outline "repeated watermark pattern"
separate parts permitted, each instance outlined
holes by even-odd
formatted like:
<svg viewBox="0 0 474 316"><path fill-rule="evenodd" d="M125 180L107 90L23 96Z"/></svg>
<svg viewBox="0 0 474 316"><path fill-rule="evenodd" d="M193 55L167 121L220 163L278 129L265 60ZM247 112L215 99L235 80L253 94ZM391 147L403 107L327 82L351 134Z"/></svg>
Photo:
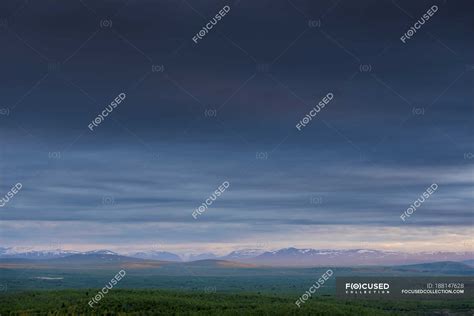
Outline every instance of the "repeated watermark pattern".
<svg viewBox="0 0 474 316"><path fill-rule="evenodd" d="M126 271L124 270L120 270L109 282L109 283L104 286L94 297L92 297L88 303L91 308L93 308L94 304L98 304L103 297L109 292L109 290L113 289L113 287L117 285L120 280L126 275Z"/></svg>
<svg viewBox="0 0 474 316"><path fill-rule="evenodd" d="M193 218L196 219L210 207L216 199L220 196L229 188L230 184L228 181L224 181L205 201L199 207L195 209L192 213Z"/></svg>
<svg viewBox="0 0 474 316"><path fill-rule="evenodd" d="M9 116L10 114L10 109L6 107L2 107L4 108L0 108L0 116Z"/></svg>
<svg viewBox="0 0 474 316"><path fill-rule="evenodd" d="M404 221L409 217L427 200L438 188L438 184L434 183L426 189L420 196L420 197L409 206L406 211L403 212L400 216L403 222Z"/></svg>
<svg viewBox="0 0 474 316"><path fill-rule="evenodd" d="M312 294L315 294L317 290L323 286L330 277L334 274L333 270L329 269L324 273L323 273L319 279L303 294L295 301L295 304L300 308L302 303L303 305L308 299L312 297Z"/></svg>
<svg viewBox="0 0 474 316"><path fill-rule="evenodd" d="M408 40L412 38L417 31L438 11L438 6L434 5L428 9L422 16L422 17L415 22L412 27L400 37L400 39L404 44Z"/></svg>
<svg viewBox="0 0 474 316"><path fill-rule="evenodd" d="M429 115L425 115L436 111L430 111L431 106L425 99L415 106L400 94L389 86L383 82L376 76L375 72L384 68L375 60L366 60L369 56L356 56L353 52L359 51L356 46L352 47L349 41L346 41L343 36L338 36L337 39L331 37L332 30L330 28L326 29L327 24L324 16L331 10L329 10L320 18L311 20L305 11L296 10L303 14L299 19L306 23L304 32L299 35L293 42L289 42L290 45L284 48L275 60L269 59L273 57L273 44L272 47L272 56L257 55L263 60L258 60L252 56L249 52L253 52L250 46L250 41L244 40L245 36L239 37L237 31L231 32L229 38L224 34L220 33L223 41L226 40L231 47L235 48L244 53L245 57L254 62L249 69L257 75L267 78L272 78L276 81L280 79L284 82L288 83L287 78L279 78L279 76L283 77L281 69L284 69L283 65L277 65L276 62L280 57L286 54L287 60L291 60L289 56L291 52L296 46L292 47L300 38L304 38L302 34L309 34L311 32L323 34L325 39L327 39L339 49L347 54L346 58L353 57L353 69L349 67L348 72L354 72L352 79L357 76L368 78L373 78L383 85L406 103L409 103L411 112L408 119L429 120ZM24 40L21 41L45 61L44 65L48 66L41 68L48 73L44 76L55 75L55 79L59 77L69 69L64 66L68 60L86 45L88 41L94 37L97 32L106 32L110 34L115 31L115 28L120 26L122 19L112 20L113 17L108 18L98 17L94 22L94 27L100 29L95 33L93 33L87 41L83 43L75 53L63 61L59 61L43 57L44 49L35 49ZM355 294L359 295L366 294L366 290L370 294L390 294L390 283L360 282L348 282L344 284L345 294ZM401 43L397 40L397 45L401 45L405 44L416 35L417 32L437 13L439 9L437 5L432 5L427 11L425 6L418 12L424 12L418 20L412 17L412 21L416 21L400 38ZM218 32L219 28L225 26L223 22L219 22L230 12L231 8L228 4L223 7L208 21L204 17L206 23L191 39L196 44L205 38L217 24L222 23L215 28L214 32ZM206 101L202 102L186 90L186 84L184 81L183 87L178 87L194 100L201 104L205 108L199 109L198 113L205 118L206 122L211 124L217 122L221 122L220 118L226 118L226 112L221 110L221 107L214 107L215 105L212 100L209 106ZM319 116L321 111L333 100L335 94L328 92L296 125L296 130L301 131L311 123L313 119ZM108 105L88 124L88 128L91 132L95 131L104 120L126 99L127 96L123 91ZM438 190L438 184L434 183L426 189L400 216L401 220L404 222L414 214L423 204L427 200ZM333 270L329 269L314 282L314 283L294 304L299 308L319 291L334 274ZM143 75L144 79L150 73L165 73L165 66L162 64L155 64L153 60L146 55L141 49L146 50L147 45L137 40L136 45L121 36L120 36L124 42L132 47L144 57L148 59L149 63L146 63L146 67L147 73ZM224 181L200 206L193 210L192 217L196 219L209 209L213 204L230 186L230 181ZM91 298L88 304L93 309L118 283L126 274L126 270L120 270L95 296ZM258 166L262 166L271 162L276 161L280 158L277 152L274 152L276 148L270 151L255 151L255 157L253 157L254 148L250 151L251 160L257 160ZM42 153L48 153L48 157L50 165L59 165L73 155L62 155L70 147L62 148L50 147L61 151L49 151L51 148L44 149ZM26 93L16 104L12 104L8 107L2 104L0 107L0 120L5 121L16 118L19 111L15 111L15 106L31 93L32 90ZM23 187L22 183L16 183L0 200L0 207L4 207L20 192ZM0 32L14 32L15 24L13 18L0 17ZM188 35L183 39L184 45L178 46L173 52L173 56L178 56L178 53L182 46L186 46L195 48L197 45L193 45L189 40L190 35L192 35L198 26L195 25L186 31ZM96 201L97 204L101 203L104 209L108 207L112 210L116 203L114 195L103 195L101 201ZM318 207L322 210L323 201L323 197L318 195L309 196L309 204L314 207L313 210L318 212ZM470 148L463 148L454 154L459 161L462 157L466 160L470 160L474 159L474 154L468 151ZM162 77L172 82L173 70L176 71L176 77L180 78L180 75L172 63L166 65L166 74ZM337 130L339 135L347 141L348 145L358 149L358 141L352 142L350 135L347 137ZM296 98L302 100L299 96L291 90L295 85L289 84L285 85L280 82L280 86L286 89ZM465 71L471 75L474 68L471 60L463 60L462 63L470 63L465 65ZM370 160L361 149L355 154L360 156L360 161L365 163ZM205 286L204 293L209 294L213 294L217 292L216 286ZM405 293L417 294L413 291L431 291L428 285L428 289L404 289ZM330 86L330 91L335 91L339 100L343 100L344 94L339 94L338 90L334 90L339 87ZM232 98L237 99L239 95L240 88L232 92L226 102ZM294 132L293 128L295 121L302 116L295 118L291 118L289 123L291 132ZM451 86L442 87L442 94L438 96L433 103L435 103ZM259 248L268 248L269 244L266 242L261 242L256 245ZM247 101L252 101L252 93L243 93ZM93 95L93 93L89 93L79 87L75 87L86 96ZM0 284L0 292L7 291L7 284ZM150 150L148 145L136 135L132 135ZM472 241L465 241L466 248L472 248ZM233 13L237 13L237 5L239 1L233 4ZM447 49L452 50L439 40L435 40ZM159 154L153 154L153 166ZM86 120L80 122L81 126L85 127ZM280 40L280 34L274 32L275 36ZM153 54L151 50L150 55L156 58L158 54ZM89 9L93 14L97 15L94 9ZM173 38L173 43L182 40ZM303 203L308 204L308 200L306 197ZM328 204L324 195L324 205ZM215 88L225 91L221 86ZM393 220L398 221L397 217L392 217ZM60 246L53 246L58 249L63 248ZM225 178L232 179L230 174ZM33 88L41 83L41 79ZM261 150L265 147L255 147ZM448 189L443 186L443 192ZM215 9L212 9L211 13L215 13ZM198 91L191 88L189 91ZM442 289L436 289L440 291L447 291ZM157 149L151 148L150 152ZM405 207L399 206L399 210ZM334 34L338 33L336 28ZM462 62L458 59L456 63ZM371 66L376 64L377 68ZM203 80L205 78L200 78L197 80ZM29 131L24 130L27 135ZM187 216L189 210L185 211ZM226 23L231 21L226 19ZM395 35L390 35L386 37L391 37ZM388 83L391 78L387 78ZM323 89L323 93L328 91ZM424 107L419 105L424 103ZM247 126L242 126L243 130ZM400 28L397 32L401 33ZM197 13L202 17L204 15ZM262 64L261 61L267 61ZM151 69L148 67L151 63ZM386 78L381 75L380 78ZM337 5L338 1L333 4ZM295 307L290 303L292 308ZM134 43L136 41L131 38ZM262 38L262 42L266 39ZM347 48L343 46L347 44ZM162 76L154 76L156 78ZM405 24L404 29L407 29ZM373 148L374 151L378 148ZM125 200L120 202L125 203ZM371 244L367 243L368 247ZM192 289L190 287L185 289ZM231 37L235 42L230 39ZM360 140L355 137L354 139ZM285 138L282 143L287 139ZM277 80L273 76L278 78ZM162 157L160 152L160 158Z"/></svg>
<svg viewBox="0 0 474 316"><path fill-rule="evenodd" d="M296 127L300 132L303 127L307 126L312 119L317 116L317 115L334 97L333 93L330 92L324 97L322 99L318 104L318 105L311 109L307 115L301 120L296 125Z"/></svg>
<svg viewBox="0 0 474 316"><path fill-rule="evenodd" d="M4 207L8 202L12 200L15 195L19 193L23 186L21 183L17 183L10 189L0 201L0 207Z"/></svg>
<svg viewBox="0 0 474 316"><path fill-rule="evenodd" d="M230 6L226 5L209 21L209 22L204 25L202 29L193 36L192 40L197 44L198 40L202 40L217 23L230 11Z"/></svg>
<svg viewBox="0 0 474 316"><path fill-rule="evenodd" d="M105 109L101 111L98 115L88 126L88 127L92 132L94 129L94 127L98 127L110 113L112 113L115 108L126 99L126 94L124 93L120 93L109 105L105 107Z"/></svg>
<svg viewBox="0 0 474 316"><path fill-rule="evenodd" d="M321 196L312 196L310 199L310 204L315 205L321 205L323 202L323 200Z"/></svg>
<svg viewBox="0 0 474 316"><path fill-rule="evenodd" d="M474 153L472 152L465 152L464 155L464 159L469 160L474 159Z"/></svg>

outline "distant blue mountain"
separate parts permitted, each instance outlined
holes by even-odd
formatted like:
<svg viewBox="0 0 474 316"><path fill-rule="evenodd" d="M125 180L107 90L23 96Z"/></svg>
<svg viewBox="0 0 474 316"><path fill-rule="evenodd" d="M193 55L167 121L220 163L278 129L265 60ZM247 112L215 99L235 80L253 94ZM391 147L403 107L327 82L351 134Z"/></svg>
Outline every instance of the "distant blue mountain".
<svg viewBox="0 0 474 316"><path fill-rule="evenodd" d="M217 259L218 257L218 256L212 253L204 253L200 254L192 254L188 256L187 261L205 260L208 259Z"/></svg>
<svg viewBox="0 0 474 316"><path fill-rule="evenodd" d="M265 251L261 249L249 249L235 250L224 256L218 257L211 253L189 255L186 261L192 261L212 259L224 260L261 265L276 266L296 266L305 267L328 266L364 266L368 265L381 266L398 266L433 262L454 261L474 266L474 254L470 252L431 252L409 253L368 249L351 249L345 250L323 249L313 249L309 248L301 249L290 247L272 251ZM84 252L61 250L51 250L41 251L37 250L25 251L16 251L11 248L0 248L0 258L17 258L42 260L71 257L78 259L105 256L104 258L114 257L127 257L148 260L175 262L184 262L183 258L176 254L164 251L143 251L122 255L109 250L96 250Z"/></svg>
<svg viewBox="0 0 474 316"><path fill-rule="evenodd" d="M432 272L447 274L470 274L474 275L474 268L471 266L461 262L443 261L445 262L433 262L420 264L406 265L392 267L392 270L407 272L413 271L414 272L419 272L434 273Z"/></svg>
<svg viewBox="0 0 474 316"><path fill-rule="evenodd" d="M311 249L300 249L291 247L272 251L267 251L253 258L242 259L243 262L279 266L348 266L381 265L389 266L430 262L449 261L462 261L474 258L474 253L460 252L431 252L409 253L368 249L357 249L341 250L325 249L321 250Z"/></svg>
<svg viewBox="0 0 474 316"><path fill-rule="evenodd" d="M142 252L138 252L130 254L129 255L130 257L146 259L154 260L169 261L176 262L180 262L183 260L179 256L175 254L170 252L160 251L144 251Z"/></svg>

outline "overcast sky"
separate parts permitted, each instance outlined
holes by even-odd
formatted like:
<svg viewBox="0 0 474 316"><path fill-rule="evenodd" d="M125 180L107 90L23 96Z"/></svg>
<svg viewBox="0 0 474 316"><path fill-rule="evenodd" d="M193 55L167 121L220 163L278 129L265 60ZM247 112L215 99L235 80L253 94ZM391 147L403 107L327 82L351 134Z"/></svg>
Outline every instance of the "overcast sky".
<svg viewBox="0 0 474 316"><path fill-rule="evenodd" d="M0 77L0 198L19 182L24 187L0 209L1 245L9 247L57 248L84 250L103 248L114 250L159 249L185 253L208 252L222 253L239 248L313 247L318 248L369 248L411 251L472 250L474 165L473 122L474 79L473 4L468 1L329 1L159 1L88 1L4 2L0 5L0 67L4 75ZM434 3L439 9L405 44L399 39ZM196 220L191 214L226 180L231 186ZM126 99L92 131L87 127L118 94L125 93ZM300 131L295 125L329 92L335 97ZM435 182L439 188L404 222L399 216ZM230 10L197 44L191 39L227 4Z"/></svg>

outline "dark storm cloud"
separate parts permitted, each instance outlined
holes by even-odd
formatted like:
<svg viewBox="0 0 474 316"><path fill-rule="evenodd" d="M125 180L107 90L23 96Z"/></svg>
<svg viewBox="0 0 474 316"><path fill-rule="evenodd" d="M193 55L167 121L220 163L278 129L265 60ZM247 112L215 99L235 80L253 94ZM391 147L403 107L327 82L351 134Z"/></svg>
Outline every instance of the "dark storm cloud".
<svg viewBox="0 0 474 316"><path fill-rule="evenodd" d="M7 192L14 183L21 181L25 187L2 211L10 241L23 238L11 228L19 221L83 222L108 223L169 223L173 225L224 225L234 223L248 228L247 234L259 232L262 226L351 225L365 227L401 225L399 216L431 183L439 183L440 189L405 226L432 227L446 225L460 226L472 223L472 159L467 159L473 150L473 81L472 2L436 2L440 10L405 45L399 38L434 3L427 1L240 1L229 2L213 1L95 1L2 3L0 41L3 45L0 62L4 75L0 79L0 109L9 109L9 115L0 115L2 192ZM226 179L232 187L195 223L190 214ZM294 127L328 92L334 93L334 100L300 132ZM121 91L128 97L92 132L86 127ZM232 9L197 45L191 39L225 4ZM229 236L211 229L203 240ZM320 22L321 27L310 28L307 21ZM311 204L312 199L321 199L321 205ZM156 67L164 67L164 72L153 72Z"/></svg>
<svg viewBox="0 0 474 316"><path fill-rule="evenodd" d="M256 224L260 223L301 225L316 224L399 225L399 215L433 183L439 184L440 190L423 205L424 213L414 222L420 225L462 225L469 214L473 200L468 188L472 186L472 167L468 165L459 168L443 167L391 168L361 163L344 164L320 157L316 153L306 152L314 157L314 161L302 162L301 155L285 154L267 161L249 161L248 154L235 152L233 156L219 161L209 158L223 153L207 146L196 150L193 159L186 155L182 145L178 148L169 148L154 159L140 154L128 154L122 150L107 151L101 150L90 156L76 152L72 152L55 161L44 157L38 160L41 164L33 168L26 163L33 157L45 154L41 152L30 152L28 158L17 162L20 167L6 172L5 178L9 184L19 180L23 185L21 193L6 206L3 220L84 221L115 222L154 222L193 223L191 213L225 180L230 181L230 189L221 196L199 220L204 222Z"/></svg>

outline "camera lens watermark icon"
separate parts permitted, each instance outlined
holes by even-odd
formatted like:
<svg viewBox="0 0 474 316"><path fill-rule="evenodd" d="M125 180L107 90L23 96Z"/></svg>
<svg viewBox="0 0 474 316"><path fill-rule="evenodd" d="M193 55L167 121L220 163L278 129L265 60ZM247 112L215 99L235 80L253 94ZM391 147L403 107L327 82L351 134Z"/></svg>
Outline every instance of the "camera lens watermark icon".
<svg viewBox="0 0 474 316"><path fill-rule="evenodd" d="M359 67L360 72L366 72L364 73L372 72L372 65L370 64L361 64Z"/></svg>
<svg viewBox="0 0 474 316"><path fill-rule="evenodd" d="M204 112L205 117L211 118L212 117L216 117L217 115L217 109L213 109L209 108L210 109L206 109Z"/></svg>
<svg viewBox="0 0 474 316"><path fill-rule="evenodd" d="M259 73L270 73L271 67L271 65L267 63L256 64L256 71Z"/></svg>
<svg viewBox="0 0 474 316"><path fill-rule="evenodd" d="M256 159L259 160L268 160L269 156L268 152L256 152Z"/></svg>
<svg viewBox="0 0 474 316"><path fill-rule="evenodd" d="M7 285L8 284L0 284L0 292L6 292L8 288Z"/></svg>
<svg viewBox="0 0 474 316"><path fill-rule="evenodd" d="M308 25L310 28L314 28L321 27L321 20L308 20Z"/></svg>
<svg viewBox="0 0 474 316"><path fill-rule="evenodd" d="M216 293L217 292L217 288L214 286L208 286L204 288L204 291L207 295L208 294Z"/></svg>
<svg viewBox="0 0 474 316"><path fill-rule="evenodd" d="M151 71L154 72L160 72L160 73L164 72L165 67L164 66L164 65L153 64L151 67Z"/></svg>
<svg viewBox="0 0 474 316"><path fill-rule="evenodd" d="M314 196L310 198L310 204L315 205L321 205L323 201L323 200L321 196Z"/></svg>
<svg viewBox="0 0 474 316"><path fill-rule="evenodd" d="M61 152L49 152L48 154L48 158L51 159L61 159Z"/></svg>
<svg viewBox="0 0 474 316"><path fill-rule="evenodd" d="M113 26L112 20L108 19L102 19L100 22L100 27L103 28L112 28L112 24Z"/></svg>
<svg viewBox="0 0 474 316"><path fill-rule="evenodd" d="M0 116L9 116L10 114L10 109L8 108L0 108Z"/></svg>
<svg viewBox="0 0 474 316"><path fill-rule="evenodd" d="M102 205L107 206L111 206L115 204L115 200L113 196L103 196L102 201Z"/></svg>
<svg viewBox="0 0 474 316"><path fill-rule="evenodd" d="M266 242L257 242L259 243L255 244L255 248L258 249L267 249L269 248L269 244Z"/></svg>
<svg viewBox="0 0 474 316"><path fill-rule="evenodd" d="M50 242L49 245L49 249L58 250L62 250L63 248L63 246L61 242L59 241L53 241L55 242Z"/></svg>
<svg viewBox="0 0 474 316"><path fill-rule="evenodd" d="M470 152L466 152L465 154L464 152L464 159L469 160L473 159L474 157L474 153Z"/></svg>
<svg viewBox="0 0 474 316"><path fill-rule="evenodd" d="M425 114L425 110L424 107L414 107L412 110L413 115L423 115Z"/></svg>
<svg viewBox="0 0 474 316"><path fill-rule="evenodd" d="M466 71L474 71L474 65L473 64L470 64L466 65Z"/></svg>

